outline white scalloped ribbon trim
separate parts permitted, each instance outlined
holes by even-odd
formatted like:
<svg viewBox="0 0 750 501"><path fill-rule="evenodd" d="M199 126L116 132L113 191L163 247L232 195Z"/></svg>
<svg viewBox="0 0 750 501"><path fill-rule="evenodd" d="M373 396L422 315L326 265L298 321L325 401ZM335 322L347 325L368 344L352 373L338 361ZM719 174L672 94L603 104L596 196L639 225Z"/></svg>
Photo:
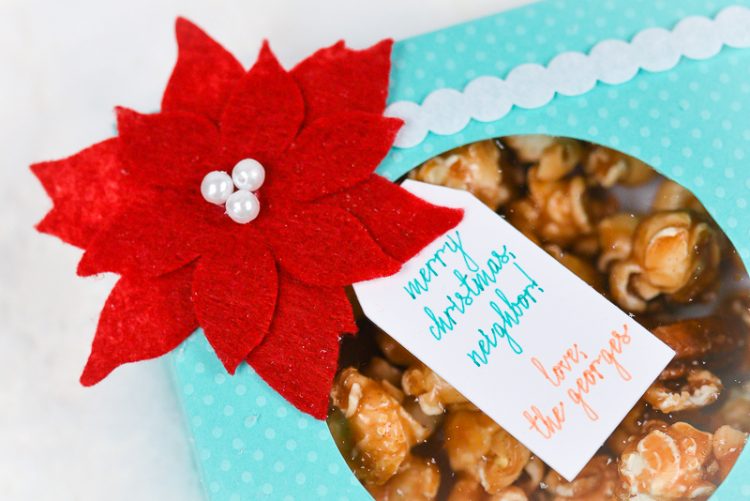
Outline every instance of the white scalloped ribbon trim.
<svg viewBox="0 0 750 501"><path fill-rule="evenodd" d="M399 101L388 106L385 112L387 116L400 118L405 122L393 145L399 148L409 148L419 145L430 132L440 135L454 134L464 129L472 119L481 122L497 121L509 112L513 106L529 109L543 107L557 94L574 97L588 92L599 82L615 85L629 81L642 69L652 72L665 72L676 66L682 57L698 60L708 59L719 53L723 46L738 48L750 48L750 8L736 5L724 8L714 19L697 16L683 18L671 31L661 28L649 28L640 32L629 42L611 39L597 43L588 54L577 52L564 52L552 59L546 67L538 64L523 64L514 68L504 80L494 76L480 76L468 83L462 91L448 88L432 91L421 104L408 101Z"/></svg>

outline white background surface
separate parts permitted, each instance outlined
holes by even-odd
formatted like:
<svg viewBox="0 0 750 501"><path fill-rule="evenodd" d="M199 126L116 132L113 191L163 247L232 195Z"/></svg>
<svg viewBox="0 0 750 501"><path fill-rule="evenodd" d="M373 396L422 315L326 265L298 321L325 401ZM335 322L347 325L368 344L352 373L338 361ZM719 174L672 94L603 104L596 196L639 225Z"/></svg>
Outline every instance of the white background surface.
<svg viewBox="0 0 750 501"><path fill-rule="evenodd" d="M26 167L32 162L66 156L112 134L113 106L122 105L146 112L156 110L175 58L173 20L178 14L191 18L234 52L246 66L253 60L262 38L268 37L283 63L289 66L317 48L343 38L355 47L364 47L384 37L402 38L522 4L530 0L380 0L362 1L174 0L82 1L0 0L0 500L196 500L202 497L181 415L163 362L150 362L121 368L97 387L85 390L76 381L86 359L99 311L115 278L79 279L74 274L80 251L48 236L38 235L31 229L51 204Z"/></svg>

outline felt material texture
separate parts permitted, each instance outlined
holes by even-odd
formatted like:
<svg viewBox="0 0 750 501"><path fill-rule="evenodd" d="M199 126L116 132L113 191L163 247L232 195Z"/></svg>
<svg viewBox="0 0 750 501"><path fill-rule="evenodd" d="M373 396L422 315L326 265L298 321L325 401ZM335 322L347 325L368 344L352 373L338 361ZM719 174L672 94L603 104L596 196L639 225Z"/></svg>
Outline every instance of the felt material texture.
<svg viewBox="0 0 750 501"><path fill-rule="evenodd" d="M262 378L275 382L275 388L299 409L321 420L326 417L328 409L328 395L320 392L319 388L330 387L337 367L340 333L354 333L357 329L349 302L342 287L314 287L295 280L285 273L280 273L277 312L269 332L262 342L246 359ZM299 367L306 367L300 372Z"/></svg>
<svg viewBox="0 0 750 501"><path fill-rule="evenodd" d="M178 59L164 93L162 101L162 111L186 111L205 116L218 123L224 108L237 80L244 74L244 69L234 56L217 43L199 28L183 18L177 18L175 29L179 52Z"/></svg>
<svg viewBox="0 0 750 501"><path fill-rule="evenodd" d="M189 21L177 20L179 55L159 113L145 114L122 108L117 109L118 136L63 160L32 166L55 205L38 228L86 249L78 270L82 276L111 271L122 276L104 307L81 383L93 385L119 365L160 355L174 348L199 325L229 374L246 359L275 390L303 411L323 419L337 359L339 335L357 330L343 287L352 283L392 274L412 255L460 221L461 213L425 203L372 173L390 148L401 121L382 117L390 67L390 40L363 51L352 51L339 44L314 54L287 73L265 43L250 71L239 71L234 58ZM200 182L210 170L230 171L244 157L259 160L266 168L266 181L257 193L261 206L259 217L245 226L233 222L222 207L205 202L200 193Z"/></svg>
<svg viewBox="0 0 750 501"><path fill-rule="evenodd" d="M401 121L361 112L350 111L343 113L326 116L311 123L303 130L291 146L278 166L280 180L272 186L282 195L295 199L309 201L347 188L367 178L373 171L373 165L377 165L387 153L401 125Z"/></svg>
<svg viewBox="0 0 750 501"><path fill-rule="evenodd" d="M271 51L268 44L264 42L257 61L250 71L238 81L221 120L221 128L226 157L231 164L245 158L253 158L264 164L273 163L288 146L297 133L304 117L304 104L301 93L291 76L283 69Z"/></svg>
<svg viewBox="0 0 750 501"><path fill-rule="evenodd" d="M100 381L121 364L159 357L177 347L198 326L190 298L192 267L185 267L171 273L149 279L122 277L112 290L102 310L92 348L92 353L106 353L107 356L93 356L89 358L80 380L83 385L90 386Z"/></svg>
<svg viewBox="0 0 750 501"><path fill-rule="evenodd" d="M267 333L273 317L278 287L277 272L273 256L264 244L261 236L252 231L249 238L227 242L227 248L221 253L206 254L199 260L193 279L193 301L197 318L205 333L206 337L229 372L233 374L240 363L260 342Z"/></svg>
<svg viewBox="0 0 750 501"><path fill-rule="evenodd" d="M356 216L369 231L384 251L399 262L404 262L415 256L424 246L424 242L434 238L434 221L439 218L444 218L444 223L447 228L452 228L460 222L463 215L461 210L437 207L403 190L398 186L377 174L371 174L368 178L347 190L323 199L322 203L339 206Z"/></svg>
<svg viewBox="0 0 750 501"><path fill-rule="evenodd" d="M366 50L358 51L347 48L342 40L330 47L321 49L292 69L290 73L301 89L306 105L306 121L310 122L320 117L346 111L361 111L376 114L382 114L386 103L390 65L390 56L393 44L392 40L384 40ZM321 81L326 81L325 87L320 85Z"/></svg>
<svg viewBox="0 0 750 501"><path fill-rule="evenodd" d="M56 236L66 242L84 249L88 243L112 215L112 208L117 206L128 193L118 189L124 178L119 160L119 142L117 138L112 138L93 145L76 154L62 160L37 163L31 166L32 171L37 177L54 203L54 207L36 226L38 231Z"/></svg>

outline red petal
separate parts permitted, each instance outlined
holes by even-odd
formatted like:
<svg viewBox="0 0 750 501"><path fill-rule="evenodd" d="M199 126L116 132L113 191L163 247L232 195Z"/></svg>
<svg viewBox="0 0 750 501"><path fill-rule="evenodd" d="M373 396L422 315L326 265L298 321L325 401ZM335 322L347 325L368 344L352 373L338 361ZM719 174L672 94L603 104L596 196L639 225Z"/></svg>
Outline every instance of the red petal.
<svg viewBox="0 0 750 501"><path fill-rule="evenodd" d="M320 118L303 130L277 166L279 181L269 187L280 195L299 200L312 200L344 189L366 179L375 169L388 152L402 121L362 112L349 112Z"/></svg>
<svg viewBox="0 0 750 501"><path fill-rule="evenodd" d="M269 333L260 345L248 355L247 361L266 382L297 408L319 419L324 419L327 415L329 395L338 360L340 333L355 333L357 329L350 305L342 288L327 288L305 285L282 273L280 277L278 298L275 316Z"/></svg>
<svg viewBox="0 0 750 501"><path fill-rule="evenodd" d="M267 43L263 44L256 63L237 84L221 119L221 133L227 161L233 163L245 158L253 158L268 165L278 154L286 149L296 135L304 116L304 105L300 91L293 79L278 62Z"/></svg>
<svg viewBox="0 0 750 501"><path fill-rule="evenodd" d="M91 386L102 380L113 370L123 364L158 357L174 349L198 327L190 298L192 267L188 267L154 279L141 280L124 277L119 280L112 291L101 313L91 353L80 380L84 386Z"/></svg>
<svg viewBox="0 0 750 501"><path fill-rule="evenodd" d="M122 186L124 178L119 160L119 144L117 138L112 138L94 145L70 157L61 160L38 163L31 166L32 172L37 176L54 203L54 207L37 226L38 231L54 235L71 244L85 249L91 239L108 221L122 199L129 191Z"/></svg>
<svg viewBox="0 0 750 501"><path fill-rule="evenodd" d="M342 41L330 47L319 50L299 64L290 72L300 86L306 105L306 123L323 116L346 111L362 111L380 115L384 111L388 88L392 40L384 40L365 50L358 51L347 48Z"/></svg>
<svg viewBox="0 0 750 501"><path fill-rule="evenodd" d="M358 218L368 230L380 247L388 254L401 262L405 262L434 240L458 224L464 215L462 210L437 206L413 195L399 186L374 173L365 181L347 190L325 199L323 203L334 205L347 210Z"/></svg>
<svg viewBox="0 0 750 501"><path fill-rule="evenodd" d="M194 275L193 290L193 300L197 317L206 337L227 370L233 374L241 361L247 357L248 353L260 343L268 331L274 311L278 288L276 267L272 256L255 231L242 232L249 238L226 242L225 252L219 255L207 255L200 258Z"/></svg>
<svg viewBox="0 0 750 501"><path fill-rule="evenodd" d="M142 197L135 199L113 218L111 224L93 238L79 264L78 275L85 276L106 272L113 272L123 275L134 275L156 276L176 269L195 259L200 253L200 243L211 236L211 229L202 224L200 218L195 216L196 210L185 201L190 198L168 193L152 194L144 193Z"/></svg>
<svg viewBox="0 0 750 501"><path fill-rule="evenodd" d="M206 116L214 121L218 122L233 87L244 73L242 66L233 56L198 27L184 18L178 18L175 26L179 52L178 59L164 93L162 104L162 111L187 111Z"/></svg>
<svg viewBox="0 0 750 501"><path fill-rule="evenodd" d="M123 164L133 178L134 185L157 186L172 189L196 191L206 173L217 168L219 138L216 126L207 119L193 113L181 112L168 112L148 115L122 108L118 108L117 118Z"/></svg>
<svg viewBox="0 0 750 501"><path fill-rule="evenodd" d="M281 267L298 279L309 284L327 286L342 286L365 280L393 274L400 268L400 264L383 252L356 217L339 208L321 205L305 205L286 209L282 212L275 212L259 224Z"/></svg>

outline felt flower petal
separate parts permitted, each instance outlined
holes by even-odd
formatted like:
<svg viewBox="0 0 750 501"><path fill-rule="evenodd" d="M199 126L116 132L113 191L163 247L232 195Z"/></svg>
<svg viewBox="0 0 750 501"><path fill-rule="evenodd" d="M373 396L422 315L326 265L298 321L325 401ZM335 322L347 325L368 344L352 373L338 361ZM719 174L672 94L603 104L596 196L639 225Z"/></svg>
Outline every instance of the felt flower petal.
<svg viewBox="0 0 750 501"><path fill-rule="evenodd" d="M345 286L356 282L393 274L400 268L400 263L384 253L357 218L342 209L331 206L307 204L277 211L259 225L280 266L296 278L308 284L324 286Z"/></svg>
<svg viewBox="0 0 750 501"><path fill-rule="evenodd" d="M234 86L244 73L242 66L233 56L198 27L184 18L177 18L175 30L179 49L178 59L164 93L162 103L162 111L188 111L205 116L218 123L225 105Z"/></svg>
<svg viewBox="0 0 750 501"><path fill-rule="evenodd" d="M119 157L119 143L117 138L112 138L91 146L72 156L61 160L37 163L31 166L31 170L41 182L54 204L53 208L37 225L38 231L54 235L71 244L82 248L86 247L91 239L108 221L113 211L123 197L127 196L128 190L122 189L123 175Z"/></svg>
<svg viewBox="0 0 750 501"><path fill-rule="evenodd" d="M190 298L192 267L186 267L172 273L151 279L138 279L123 277L116 284L105 304L100 317L90 356L80 380L84 386L91 386L103 379L113 370L123 364L158 357L174 349L198 327Z"/></svg>
<svg viewBox="0 0 750 501"><path fill-rule="evenodd" d="M306 123L323 116L346 111L359 111L380 114L384 111L387 94L392 44L392 40L384 40L369 48L361 51L350 49L341 41L330 47L319 50L301 62L290 72L300 86L306 105Z"/></svg>
<svg viewBox="0 0 750 501"><path fill-rule="evenodd" d="M279 63L266 42L262 47L256 63L238 82L221 118L221 130L226 160L232 164L244 158L253 158L264 164L268 164L287 148L297 133L304 116L304 103L299 89L293 79Z"/></svg>
<svg viewBox="0 0 750 501"><path fill-rule="evenodd" d="M357 329L351 307L343 288L327 288L308 286L281 272L276 313L269 333L260 345L251 352L246 360L266 382L297 408L319 419L325 419L328 409L329 395L338 360L339 338L342 333L354 333Z"/></svg>
<svg viewBox="0 0 750 501"><path fill-rule="evenodd" d="M226 251L222 254L209 254L199 259L193 280L193 301L198 321L211 345L229 373L233 374L239 364L262 340L267 333L274 313L278 288L277 271L273 257L255 231L243 231L244 239L224 242Z"/></svg>
<svg viewBox="0 0 750 501"><path fill-rule="evenodd" d="M196 191L206 173L217 168L216 164L219 150L219 135L215 125L202 116L186 112L167 112L155 114L141 114L125 108L117 108L117 119L123 165L132 178L134 183L183 191Z"/></svg>
<svg viewBox="0 0 750 501"><path fill-rule="evenodd" d="M349 189L324 199L322 203L334 205L345 209L358 218L368 230L380 247L388 254L401 262L407 261L431 242L455 226L462 220L463 214L462 210L437 206L413 195L399 186L374 173L366 180Z"/></svg>
<svg viewBox="0 0 750 501"><path fill-rule="evenodd" d="M327 116L312 123L303 130L277 166L280 181L271 187L281 195L298 200L308 201L342 190L368 178L388 152L398 130L403 122L399 120L361 112L349 112L340 114Z"/></svg>
<svg viewBox="0 0 750 501"><path fill-rule="evenodd" d="M202 225L193 208L185 199L177 194L163 193L150 194L141 192L140 197L134 199L112 218L109 225L92 239L78 266L78 275L87 276L110 271L122 275L156 276L176 269L194 260L200 253L202 241L211 240L211 229ZM207 206L208 211L214 208Z"/></svg>

